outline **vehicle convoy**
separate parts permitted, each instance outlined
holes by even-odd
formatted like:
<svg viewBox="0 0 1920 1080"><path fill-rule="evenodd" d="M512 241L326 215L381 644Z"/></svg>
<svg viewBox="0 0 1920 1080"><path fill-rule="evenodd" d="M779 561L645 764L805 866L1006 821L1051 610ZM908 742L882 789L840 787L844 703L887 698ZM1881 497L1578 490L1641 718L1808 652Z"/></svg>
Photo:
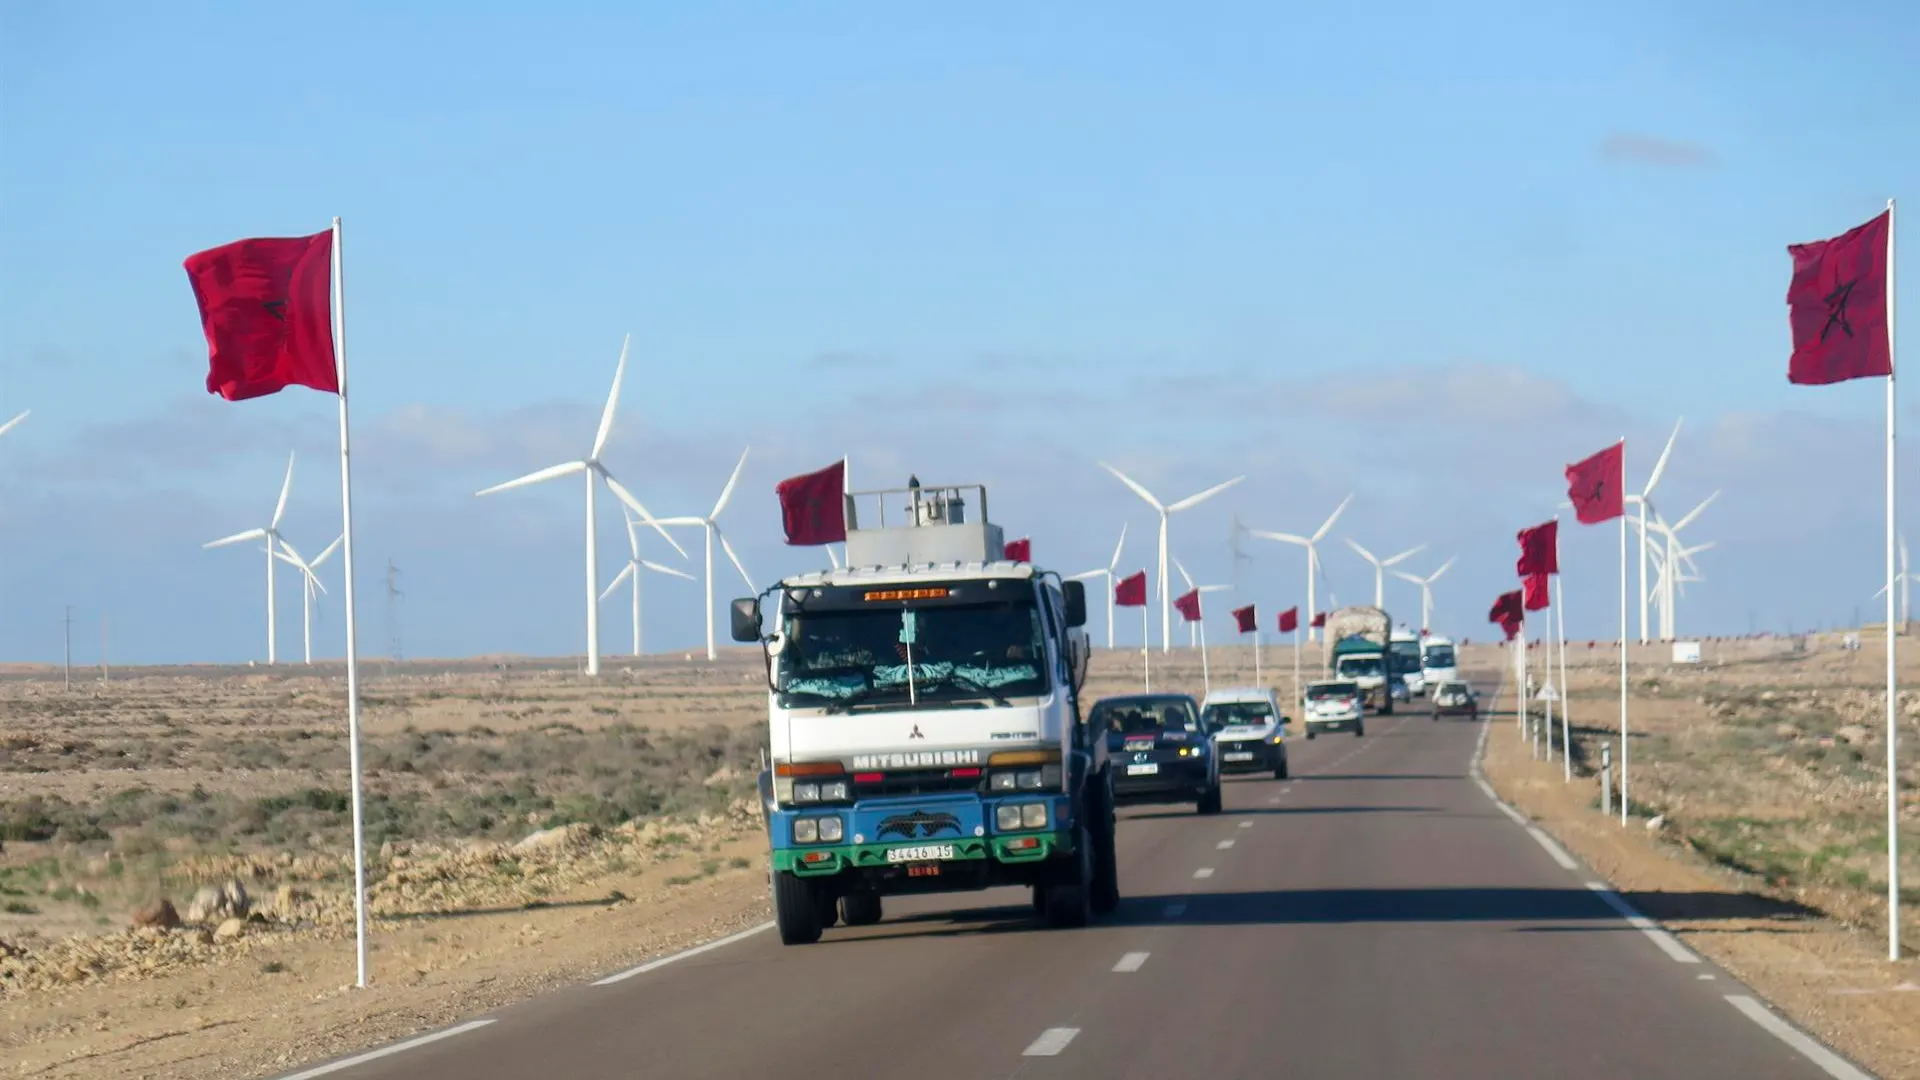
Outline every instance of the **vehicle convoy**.
<svg viewBox="0 0 1920 1080"><path fill-rule="evenodd" d="M1103 698L1094 704L1089 725L1105 733L1106 747L1112 764L1113 790L1117 804L1194 802L1198 814L1218 814L1222 809L1221 763L1198 705L1190 695L1174 693L1147 693Z"/></svg>
<svg viewBox="0 0 1920 1080"><path fill-rule="evenodd" d="M1385 610L1370 606L1350 606L1337 609L1328 615L1325 630L1328 640L1333 642L1329 655L1329 678L1352 681L1357 684L1368 706L1380 714L1392 714L1395 696L1389 683L1389 661L1388 648L1392 622Z"/></svg>
<svg viewBox="0 0 1920 1080"><path fill-rule="evenodd" d="M1392 631L1388 644L1389 667L1390 673L1400 676L1405 682L1409 697L1423 696L1426 692L1426 683L1423 672L1421 638L1405 627Z"/></svg>
<svg viewBox="0 0 1920 1080"><path fill-rule="evenodd" d="M1364 693L1356 682L1349 680L1324 680L1310 683L1305 687L1305 714L1303 718L1306 737L1313 740L1319 732L1334 730L1350 730L1358 737L1364 735L1363 707Z"/></svg>
<svg viewBox="0 0 1920 1080"><path fill-rule="evenodd" d="M1423 641L1421 648L1421 664L1424 681L1430 687L1442 682L1452 681L1459 678L1454 643L1446 637L1430 636Z"/></svg>
<svg viewBox="0 0 1920 1080"><path fill-rule="evenodd" d="M759 777L771 852L770 881L779 936L788 945L816 942L836 922L862 926L880 921L884 896L1031 886L1035 908L1054 926L1078 926L1118 905L1112 784L1105 731L1089 725L1079 703L1089 654L1083 585L1027 563L1005 560L1003 530L986 520L983 486L923 488L913 479L907 488L845 494L846 568L797 575L732 605L732 638L763 645L768 686L770 765ZM869 526L855 513L862 498L871 498L879 512ZM888 511L904 506L905 520L888 523Z"/></svg>
<svg viewBox="0 0 1920 1080"><path fill-rule="evenodd" d="M1201 706L1202 724L1214 733L1215 750L1220 760L1220 771L1224 774L1271 771L1275 779L1287 779L1289 774L1284 729L1291 721L1280 709L1277 696L1269 687L1219 688L1208 692Z"/></svg>

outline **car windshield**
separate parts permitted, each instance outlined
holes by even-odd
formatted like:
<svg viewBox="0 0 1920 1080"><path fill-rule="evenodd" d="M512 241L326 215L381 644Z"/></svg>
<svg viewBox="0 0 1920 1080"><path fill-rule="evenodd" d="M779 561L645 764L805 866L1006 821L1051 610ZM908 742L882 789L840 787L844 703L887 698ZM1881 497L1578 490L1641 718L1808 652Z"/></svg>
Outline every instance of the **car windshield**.
<svg viewBox="0 0 1920 1080"><path fill-rule="evenodd" d="M1205 718L1210 724L1221 727L1236 726L1264 726L1273 722L1274 713L1269 703L1263 700L1247 702L1219 702L1205 706L1204 712Z"/></svg>
<svg viewBox="0 0 1920 1080"><path fill-rule="evenodd" d="M1424 666L1429 669L1448 668L1455 666L1454 652L1451 646L1432 646L1427 649L1423 659Z"/></svg>
<svg viewBox="0 0 1920 1080"><path fill-rule="evenodd" d="M1452 697L1464 697L1468 692L1468 685L1462 682L1448 682L1441 685L1437 691L1441 696Z"/></svg>
<svg viewBox="0 0 1920 1080"><path fill-rule="evenodd" d="M1089 720L1096 729L1104 728L1112 735L1148 735L1166 731L1199 732L1199 722L1189 702L1181 698L1110 700L1097 703Z"/></svg>
<svg viewBox="0 0 1920 1080"><path fill-rule="evenodd" d="M896 607L792 613L787 616L778 663L782 705L844 705L877 700L895 703L913 698L925 703L984 697L999 699L1045 694L1047 687L1040 611L1031 605L1001 604L908 608Z"/></svg>
<svg viewBox="0 0 1920 1080"><path fill-rule="evenodd" d="M1358 692L1356 684L1348 683L1327 683L1311 685L1306 692L1307 699L1310 703L1336 700L1351 697Z"/></svg>
<svg viewBox="0 0 1920 1080"><path fill-rule="evenodd" d="M1340 660L1337 669L1340 675L1352 677L1362 677L1377 676L1381 674L1381 657L1376 656L1348 657Z"/></svg>

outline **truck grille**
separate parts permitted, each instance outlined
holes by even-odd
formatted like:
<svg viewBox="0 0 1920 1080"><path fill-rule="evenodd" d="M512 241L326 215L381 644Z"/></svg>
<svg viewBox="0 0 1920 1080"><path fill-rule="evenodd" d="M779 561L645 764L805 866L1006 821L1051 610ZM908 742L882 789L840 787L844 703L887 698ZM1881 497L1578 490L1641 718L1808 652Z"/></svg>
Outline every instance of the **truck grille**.
<svg viewBox="0 0 1920 1080"><path fill-rule="evenodd" d="M972 775L954 776L952 770L940 769L902 770L875 774L862 773L854 775L853 794L855 799L900 796L980 792L984 790L985 776L978 770L972 770Z"/></svg>

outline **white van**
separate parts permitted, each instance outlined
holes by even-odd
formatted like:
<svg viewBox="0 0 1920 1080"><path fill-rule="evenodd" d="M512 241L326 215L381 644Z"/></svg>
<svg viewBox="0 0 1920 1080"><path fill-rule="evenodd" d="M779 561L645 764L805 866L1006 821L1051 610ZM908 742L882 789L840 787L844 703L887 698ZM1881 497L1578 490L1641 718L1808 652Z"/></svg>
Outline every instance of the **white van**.
<svg viewBox="0 0 1920 1080"><path fill-rule="evenodd" d="M1421 664L1426 683L1432 685L1459 679L1455 647L1451 640L1444 637L1431 636L1422 641Z"/></svg>

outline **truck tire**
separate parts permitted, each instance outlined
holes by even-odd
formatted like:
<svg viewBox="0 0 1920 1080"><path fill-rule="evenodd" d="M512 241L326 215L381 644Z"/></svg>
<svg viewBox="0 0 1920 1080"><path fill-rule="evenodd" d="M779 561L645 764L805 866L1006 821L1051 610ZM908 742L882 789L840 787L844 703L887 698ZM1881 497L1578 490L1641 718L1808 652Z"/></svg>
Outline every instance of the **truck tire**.
<svg viewBox="0 0 1920 1080"><path fill-rule="evenodd" d="M1196 812L1202 815L1210 815L1219 814L1223 807L1223 792L1221 784L1218 781L1206 792L1201 795L1197 803Z"/></svg>
<svg viewBox="0 0 1920 1080"><path fill-rule="evenodd" d="M880 922L883 916L882 898L877 893L863 892L853 892L842 896L838 903L840 920L850 927L872 925Z"/></svg>
<svg viewBox="0 0 1920 1080"><path fill-rule="evenodd" d="M1084 821L1076 831L1076 849L1073 856L1073 866L1066 879L1049 884L1045 891L1045 918L1050 927L1060 929L1085 927L1091 920L1091 901L1094 855L1090 831Z"/></svg>
<svg viewBox="0 0 1920 1080"><path fill-rule="evenodd" d="M819 895L812 882L799 878L790 872L782 871L774 874L773 888L776 923L782 943L786 945L803 945L818 942L824 929Z"/></svg>
<svg viewBox="0 0 1920 1080"><path fill-rule="evenodd" d="M1117 909L1120 899L1117 871L1116 822L1111 789L1104 776L1098 784L1098 791L1093 800L1090 817L1093 830L1094 871L1092 885L1091 906L1094 914L1107 915Z"/></svg>

